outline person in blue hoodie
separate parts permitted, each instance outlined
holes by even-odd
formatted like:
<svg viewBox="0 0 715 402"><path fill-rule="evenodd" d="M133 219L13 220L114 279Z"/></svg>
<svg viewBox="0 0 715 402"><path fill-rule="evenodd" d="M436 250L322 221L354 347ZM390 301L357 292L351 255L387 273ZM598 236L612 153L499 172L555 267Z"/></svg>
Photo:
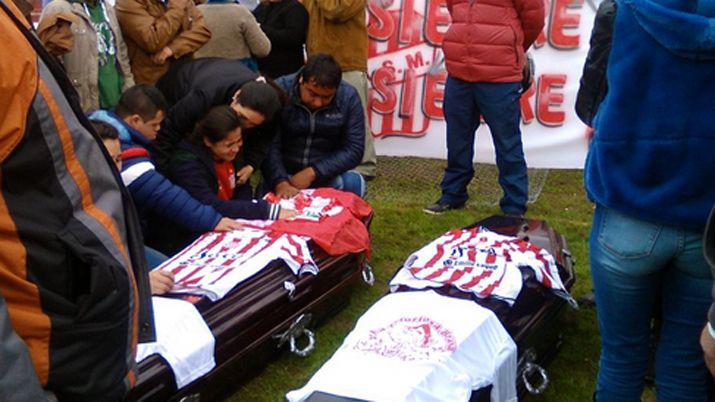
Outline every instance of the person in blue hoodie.
<svg viewBox="0 0 715 402"><path fill-rule="evenodd" d="M94 112L89 118L109 123L119 132L123 160L121 174L123 182L129 190L142 222L145 241L149 245L166 254L171 254L189 243L192 239L184 238L178 239L166 238L162 228L165 223L173 223L191 232L194 237L211 230L222 231L236 229L240 227L234 220L224 217L212 207L199 202L192 197L182 188L174 184L156 170L151 153L153 140L155 139L166 109L166 104L162 94L155 87L145 84L141 84L130 88L122 94L114 112L102 110Z"/></svg>
<svg viewBox="0 0 715 402"><path fill-rule="evenodd" d="M708 375L699 344L699 336L707 320L712 278L703 255L703 231L710 207L715 203L715 127L712 120L713 100L715 93L715 0L617 0L617 9L607 70L608 91L594 119L595 133L585 165L585 184L588 195L596 204L590 240L590 258L601 339L601 353L595 398L599 401L640 401L649 359L651 320L655 311L660 310L662 317L655 366L658 401L706 401Z"/></svg>

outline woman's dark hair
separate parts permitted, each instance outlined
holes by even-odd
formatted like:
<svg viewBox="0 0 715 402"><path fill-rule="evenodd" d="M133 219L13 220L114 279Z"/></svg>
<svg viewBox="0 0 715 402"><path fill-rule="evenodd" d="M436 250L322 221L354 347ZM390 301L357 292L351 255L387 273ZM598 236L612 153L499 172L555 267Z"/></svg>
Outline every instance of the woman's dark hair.
<svg viewBox="0 0 715 402"><path fill-rule="evenodd" d="M191 142L199 146L204 146L203 138L208 139L211 143L215 143L221 141L227 137L228 133L241 126L241 119L234 109L229 106L219 106L211 109L202 120L197 123L190 137Z"/></svg>
<svg viewBox="0 0 715 402"><path fill-rule="evenodd" d="M342 71L340 66L334 58L330 54L317 53L309 57L305 65L302 69L300 75L304 82L310 82L319 87L332 88L338 88L342 79Z"/></svg>
<svg viewBox="0 0 715 402"><path fill-rule="evenodd" d="M129 88L123 92L115 109L115 113L121 118L137 114L145 121L153 119L159 110L166 112L168 108L166 100L162 93L152 85L144 84L139 84Z"/></svg>
<svg viewBox="0 0 715 402"><path fill-rule="evenodd" d="M119 140L119 134L117 130L110 124L99 120L91 119L90 121L95 130L99 136L103 140Z"/></svg>
<svg viewBox="0 0 715 402"><path fill-rule="evenodd" d="M280 109L287 99L287 97L283 90L273 81L265 80L267 81L250 81L241 86L237 101L242 106L247 107L262 114L266 121L272 120L275 115Z"/></svg>

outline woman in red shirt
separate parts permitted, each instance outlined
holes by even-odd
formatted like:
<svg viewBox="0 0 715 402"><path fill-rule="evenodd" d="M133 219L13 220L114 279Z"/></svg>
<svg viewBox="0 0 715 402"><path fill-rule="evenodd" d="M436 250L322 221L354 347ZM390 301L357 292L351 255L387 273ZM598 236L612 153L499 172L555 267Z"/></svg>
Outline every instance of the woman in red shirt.
<svg viewBox="0 0 715 402"><path fill-rule="evenodd" d="M272 220L292 217L296 213L291 210L283 210L277 205L253 198L253 191L249 182L237 186L236 173L242 161L241 151L243 142L240 117L230 106L219 106L212 109L196 126L189 138L180 143L177 151L170 161L168 170L170 179L175 183L185 188L194 198L203 203L214 207L217 211L225 216L234 218Z"/></svg>

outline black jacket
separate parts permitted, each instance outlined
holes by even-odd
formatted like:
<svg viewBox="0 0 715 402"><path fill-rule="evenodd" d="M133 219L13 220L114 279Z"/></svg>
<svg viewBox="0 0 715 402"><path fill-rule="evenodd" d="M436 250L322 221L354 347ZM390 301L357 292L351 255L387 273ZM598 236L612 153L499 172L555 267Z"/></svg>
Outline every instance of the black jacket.
<svg viewBox="0 0 715 402"><path fill-rule="evenodd" d="M249 182L235 188L232 200L223 200L218 197L218 183L214 160L206 148L197 146L185 140L179 144L169 163L169 176L171 181L184 188L192 196L201 203L212 206L224 216L232 218L255 219L276 219L280 209L278 205L270 204L263 200L254 200ZM235 160L234 164L236 168L241 164Z"/></svg>
<svg viewBox="0 0 715 402"><path fill-rule="evenodd" d="M275 78L293 73L300 69L304 63L303 46L305 44L308 27L308 14L304 6L296 0L283 0L279 2L262 2L253 12L262 29L270 40L271 44L271 50L268 56L258 59L259 70L268 77Z"/></svg>
<svg viewBox="0 0 715 402"><path fill-rule="evenodd" d="M325 107L312 112L300 102L297 74L282 77L276 81L290 96L290 102L281 110L278 132L263 165L263 172L272 189L281 181L288 180L290 176L307 167L313 167L317 176L313 186L317 187L327 185L331 179L357 166L362 159L364 150L364 110L355 88L342 81L331 103Z"/></svg>
<svg viewBox="0 0 715 402"><path fill-rule="evenodd" d="M611 46L613 28L616 12L616 5L614 0L604 0L599 6L595 19L590 40L590 48L585 63L576 100L575 109L578 116L584 123L590 126L607 91L606 72Z"/></svg>
<svg viewBox="0 0 715 402"><path fill-rule="evenodd" d="M166 166L178 143L192 131L196 123L201 120L212 107L230 104L233 96L242 85L257 78L258 74L248 69L241 61L216 58L202 58L185 63L175 71L171 71L159 81L157 85L171 105L162 124L161 130L154 144L154 156L158 169L165 172ZM266 122L260 129L256 128L244 131L244 163L252 166L257 169L265 157L268 148L273 138L273 129L270 122Z"/></svg>

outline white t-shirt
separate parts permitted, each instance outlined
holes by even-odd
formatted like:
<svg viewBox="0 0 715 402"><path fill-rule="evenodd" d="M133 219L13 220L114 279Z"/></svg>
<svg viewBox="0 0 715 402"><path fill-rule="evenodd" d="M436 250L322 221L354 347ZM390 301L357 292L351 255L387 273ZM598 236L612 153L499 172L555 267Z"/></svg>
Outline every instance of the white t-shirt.
<svg viewBox="0 0 715 402"><path fill-rule="evenodd" d="M136 359L137 363L153 354L159 354L165 359L173 371L178 390L209 372L215 365L214 354L215 340L205 321L193 305L185 301L154 296L152 300L157 341L149 343L138 344Z"/></svg>
<svg viewBox="0 0 715 402"><path fill-rule="evenodd" d="M394 293L383 297L364 314L338 350L319 370L303 388L287 393L286 398L292 402L303 401L316 390L336 395L372 401L468 401L472 391L492 384L491 401L502 402L516 401L516 346L493 312L473 302L441 296L432 291Z"/></svg>

